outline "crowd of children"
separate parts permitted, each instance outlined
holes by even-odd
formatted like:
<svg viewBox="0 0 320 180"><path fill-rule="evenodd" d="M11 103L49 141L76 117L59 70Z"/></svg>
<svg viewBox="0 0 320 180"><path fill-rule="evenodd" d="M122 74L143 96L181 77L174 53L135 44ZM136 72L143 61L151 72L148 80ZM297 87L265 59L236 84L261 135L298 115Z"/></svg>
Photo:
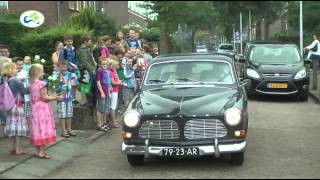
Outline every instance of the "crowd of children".
<svg viewBox="0 0 320 180"><path fill-rule="evenodd" d="M82 36L81 41L81 45L78 49L73 46L73 37L69 36L64 37L63 42L58 41L55 45L55 50L52 54L53 70L51 79L44 81L44 69L42 65L38 64L31 64L31 59L28 55L24 59L19 57L9 58L10 53L5 54L0 54L0 101L4 99L4 94L10 91L12 95L13 106L8 109L3 108L8 106L8 103L0 103L0 116L2 123L5 127L4 132L11 140L12 146L9 152L13 155L22 155L26 153L21 147L21 137L29 137L31 144L35 146L37 150L36 156L39 158L48 159L51 157L44 151L45 146L55 142L57 137L55 122L50 101L57 101L58 107L58 115L61 120L62 136L66 138L77 135L72 129L73 109L75 105L95 107L97 118L96 120L97 130L102 131L107 131L113 128L119 128L120 124L116 122L116 112L125 109L134 96L138 88L144 73L152 58L158 55L158 48L154 47L154 52L147 46L142 47L142 43L137 37L138 33L130 29L128 38L126 40L124 32L119 31L115 41L108 35L100 37L95 48L92 48L92 38L87 35ZM81 102L77 101L76 96L79 90L81 93Z"/></svg>

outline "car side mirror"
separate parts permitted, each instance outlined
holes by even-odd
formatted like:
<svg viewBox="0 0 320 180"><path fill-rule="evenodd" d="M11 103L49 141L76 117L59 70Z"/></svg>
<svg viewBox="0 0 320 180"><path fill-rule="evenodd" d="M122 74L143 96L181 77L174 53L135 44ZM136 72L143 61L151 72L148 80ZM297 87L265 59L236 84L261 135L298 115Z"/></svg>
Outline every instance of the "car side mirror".
<svg viewBox="0 0 320 180"><path fill-rule="evenodd" d="M309 59L305 59L304 62L304 64L309 65L311 64L311 60Z"/></svg>
<svg viewBox="0 0 320 180"><path fill-rule="evenodd" d="M247 79L239 78L240 84L240 86L244 86L246 89L250 89L251 87L251 80Z"/></svg>

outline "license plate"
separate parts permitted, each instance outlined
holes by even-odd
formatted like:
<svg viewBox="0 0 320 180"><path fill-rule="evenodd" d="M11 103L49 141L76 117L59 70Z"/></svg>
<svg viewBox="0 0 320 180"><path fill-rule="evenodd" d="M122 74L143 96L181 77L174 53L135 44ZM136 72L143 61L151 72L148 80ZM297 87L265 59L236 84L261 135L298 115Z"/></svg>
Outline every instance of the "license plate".
<svg viewBox="0 0 320 180"><path fill-rule="evenodd" d="M189 147L191 148L164 148L162 152L163 154L163 156L168 157L198 157L200 155L199 152L199 148L193 147Z"/></svg>
<svg viewBox="0 0 320 180"><path fill-rule="evenodd" d="M288 84L284 83L270 83L266 86L269 88L282 89L284 89L288 88Z"/></svg>

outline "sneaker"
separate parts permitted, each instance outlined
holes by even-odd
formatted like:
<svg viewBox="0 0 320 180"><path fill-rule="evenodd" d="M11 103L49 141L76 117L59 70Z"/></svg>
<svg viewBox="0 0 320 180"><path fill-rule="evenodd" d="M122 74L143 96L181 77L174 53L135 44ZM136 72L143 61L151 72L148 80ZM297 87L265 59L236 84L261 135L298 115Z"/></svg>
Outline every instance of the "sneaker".
<svg viewBox="0 0 320 180"><path fill-rule="evenodd" d="M75 101L74 99L73 104L76 105L80 104L80 102L76 100Z"/></svg>
<svg viewBox="0 0 320 180"><path fill-rule="evenodd" d="M118 123L115 123L111 124L112 128L120 128L121 127Z"/></svg>

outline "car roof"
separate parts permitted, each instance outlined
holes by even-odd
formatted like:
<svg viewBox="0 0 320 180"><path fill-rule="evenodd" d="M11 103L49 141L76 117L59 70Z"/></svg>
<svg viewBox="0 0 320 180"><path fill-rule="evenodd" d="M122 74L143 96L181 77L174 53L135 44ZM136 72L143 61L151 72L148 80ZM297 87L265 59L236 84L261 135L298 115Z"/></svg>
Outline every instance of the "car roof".
<svg viewBox="0 0 320 180"><path fill-rule="evenodd" d="M233 60L227 55L222 53L212 53L208 52L210 53L184 53L168 54L160 55L153 59L151 64L156 63L169 61L173 61L178 60L176 61L183 60L191 59L198 60L217 60L224 61L228 62L232 64Z"/></svg>
<svg viewBox="0 0 320 180"><path fill-rule="evenodd" d="M271 44L286 45L297 45L294 43L290 42L286 42L272 41L252 41L254 42L250 42L247 44L253 45L258 44L256 45L261 44Z"/></svg>

